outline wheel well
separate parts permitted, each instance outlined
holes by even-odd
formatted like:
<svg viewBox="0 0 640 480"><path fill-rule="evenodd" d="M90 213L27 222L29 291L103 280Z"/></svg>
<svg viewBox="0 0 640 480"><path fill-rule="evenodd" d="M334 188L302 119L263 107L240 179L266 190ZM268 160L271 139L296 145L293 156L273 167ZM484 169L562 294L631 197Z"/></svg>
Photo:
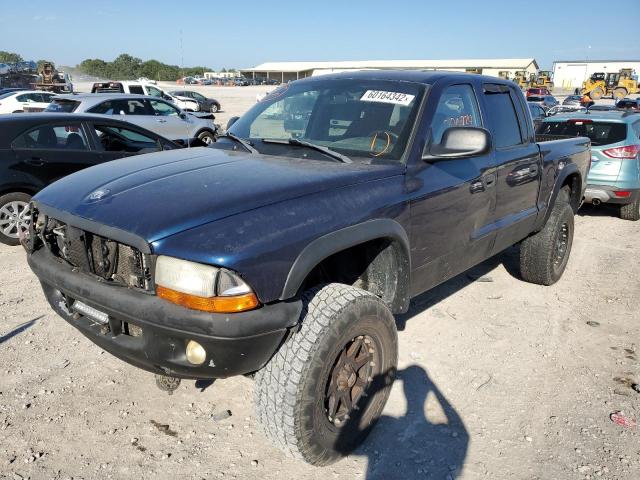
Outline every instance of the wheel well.
<svg viewBox="0 0 640 480"><path fill-rule="evenodd" d="M12 193L22 193L27 194L31 196L35 195L38 191L38 190L25 187L14 187L10 188L0 189L0 196L1 196Z"/></svg>
<svg viewBox="0 0 640 480"><path fill-rule="evenodd" d="M300 293L315 286L330 283L341 283L351 285L369 291L382 299L391 309L394 313L405 311L405 305L408 294L408 285L406 273L409 267L409 260L404 250L397 241L389 238L378 238L342 250L326 258L316 265L306 277L301 286Z"/></svg>
<svg viewBox="0 0 640 480"><path fill-rule="evenodd" d="M568 176L564 181L561 188L568 186L570 190L570 204L574 212L577 212L580 206L582 200L581 196L582 188L582 184L581 179L579 174L575 173Z"/></svg>

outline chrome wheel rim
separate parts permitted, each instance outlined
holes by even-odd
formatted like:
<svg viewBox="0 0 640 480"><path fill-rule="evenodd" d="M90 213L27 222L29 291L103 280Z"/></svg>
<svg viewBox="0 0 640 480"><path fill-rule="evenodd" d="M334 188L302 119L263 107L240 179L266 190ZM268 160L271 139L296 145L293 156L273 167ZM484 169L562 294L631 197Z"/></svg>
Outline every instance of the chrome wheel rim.
<svg viewBox="0 0 640 480"><path fill-rule="evenodd" d="M218 107L216 105L212 105L210 109L211 113L217 113L218 111Z"/></svg>
<svg viewBox="0 0 640 480"><path fill-rule="evenodd" d="M28 231L31 219L31 212L28 203L23 201L12 201L5 204L0 207L0 232L7 237L15 239L19 238L21 232L25 233Z"/></svg>

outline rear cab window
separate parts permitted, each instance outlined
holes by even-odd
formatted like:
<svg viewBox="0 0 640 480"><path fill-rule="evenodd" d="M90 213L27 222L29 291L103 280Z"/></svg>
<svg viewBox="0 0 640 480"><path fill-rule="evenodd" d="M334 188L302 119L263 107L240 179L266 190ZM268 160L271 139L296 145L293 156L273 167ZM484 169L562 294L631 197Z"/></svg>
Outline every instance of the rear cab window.
<svg viewBox="0 0 640 480"><path fill-rule="evenodd" d="M539 127L536 133L543 135L548 135L574 137L586 137L590 138L592 145L597 146L607 145L621 142L627 139L627 125L624 123L601 121L586 119L570 119L565 121L551 121L542 123Z"/></svg>
<svg viewBox="0 0 640 480"><path fill-rule="evenodd" d="M493 138L496 149L509 148L518 145L523 144L526 130L526 125L521 124L522 114L518 115L516 108L516 104L520 105L510 88L499 84L484 84L484 98L491 118Z"/></svg>
<svg viewBox="0 0 640 480"><path fill-rule="evenodd" d="M71 123L62 125L42 125L32 129L18 136L12 143L12 148L19 149L36 149L40 150L47 149L88 150L88 143L80 123Z"/></svg>

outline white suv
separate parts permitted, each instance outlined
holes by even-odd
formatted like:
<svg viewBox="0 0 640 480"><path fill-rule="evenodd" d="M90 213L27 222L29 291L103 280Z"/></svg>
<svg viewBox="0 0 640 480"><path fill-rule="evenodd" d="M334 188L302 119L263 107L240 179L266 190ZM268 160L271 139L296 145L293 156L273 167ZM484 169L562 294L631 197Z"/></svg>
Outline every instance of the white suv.
<svg viewBox="0 0 640 480"><path fill-rule="evenodd" d="M104 82L94 83L91 93L118 93L135 94L151 96L162 98L173 103L179 108L185 111L197 112L201 109L197 101L186 97L174 96L164 91L158 87L145 82L133 81L115 81L113 82Z"/></svg>

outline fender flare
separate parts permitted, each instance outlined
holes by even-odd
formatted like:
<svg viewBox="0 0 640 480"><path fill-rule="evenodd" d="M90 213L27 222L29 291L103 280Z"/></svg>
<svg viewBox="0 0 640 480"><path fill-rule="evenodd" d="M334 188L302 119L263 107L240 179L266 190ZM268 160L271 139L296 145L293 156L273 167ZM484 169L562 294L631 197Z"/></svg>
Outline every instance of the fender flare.
<svg viewBox="0 0 640 480"><path fill-rule="evenodd" d="M397 221L390 219L373 219L326 234L314 240L305 247L296 258L290 269L279 300L285 300L296 296L306 277L321 261L338 252L368 241L383 238L391 239L395 247L400 249L400 258L398 283L395 297L390 306L393 312L403 312L407 310L409 305L410 278L411 266L409 240L406 231Z"/></svg>
<svg viewBox="0 0 640 480"><path fill-rule="evenodd" d="M584 187L584 181L576 163L569 163L562 169L555 182L552 190L550 196L542 223L539 225L539 229L543 228L551 214L552 209L556 201L561 188L568 177L575 175L577 176L580 183L579 188L579 195L578 202L574 208L576 212L581 203Z"/></svg>

